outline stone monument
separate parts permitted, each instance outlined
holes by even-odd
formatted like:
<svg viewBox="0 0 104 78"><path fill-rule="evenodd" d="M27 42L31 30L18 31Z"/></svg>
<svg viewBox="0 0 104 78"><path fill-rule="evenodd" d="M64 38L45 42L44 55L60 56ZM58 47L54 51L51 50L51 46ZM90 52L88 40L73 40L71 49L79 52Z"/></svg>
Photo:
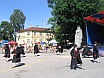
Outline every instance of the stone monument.
<svg viewBox="0 0 104 78"><path fill-rule="evenodd" d="M80 27L81 26L78 26L75 34L75 44L79 47L81 47L82 39L82 31Z"/></svg>

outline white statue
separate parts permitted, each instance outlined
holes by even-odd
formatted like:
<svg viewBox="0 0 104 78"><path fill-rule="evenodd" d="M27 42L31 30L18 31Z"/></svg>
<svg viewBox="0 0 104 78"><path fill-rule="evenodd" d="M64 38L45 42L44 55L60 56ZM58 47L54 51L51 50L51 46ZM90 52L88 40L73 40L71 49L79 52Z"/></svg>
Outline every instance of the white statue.
<svg viewBox="0 0 104 78"><path fill-rule="evenodd" d="M81 46L82 40L82 31L80 27L78 26L76 31L75 38L75 43L79 48Z"/></svg>

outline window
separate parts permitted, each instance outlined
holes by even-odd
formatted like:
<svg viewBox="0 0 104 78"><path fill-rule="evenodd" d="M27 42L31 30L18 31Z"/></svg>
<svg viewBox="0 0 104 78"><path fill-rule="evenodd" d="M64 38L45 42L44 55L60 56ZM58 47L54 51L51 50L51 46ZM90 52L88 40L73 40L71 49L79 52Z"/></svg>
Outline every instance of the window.
<svg viewBox="0 0 104 78"><path fill-rule="evenodd" d="M40 32L40 36L42 36L42 32Z"/></svg>
<svg viewBox="0 0 104 78"><path fill-rule="evenodd" d="M28 30L27 35L30 35L30 32Z"/></svg>
<svg viewBox="0 0 104 78"><path fill-rule="evenodd" d="M34 39L34 44L36 41L36 39Z"/></svg>
<svg viewBox="0 0 104 78"><path fill-rule="evenodd" d="M30 39L27 39L27 44L30 44Z"/></svg>
<svg viewBox="0 0 104 78"><path fill-rule="evenodd" d="M36 32L34 32L34 35L36 35Z"/></svg>

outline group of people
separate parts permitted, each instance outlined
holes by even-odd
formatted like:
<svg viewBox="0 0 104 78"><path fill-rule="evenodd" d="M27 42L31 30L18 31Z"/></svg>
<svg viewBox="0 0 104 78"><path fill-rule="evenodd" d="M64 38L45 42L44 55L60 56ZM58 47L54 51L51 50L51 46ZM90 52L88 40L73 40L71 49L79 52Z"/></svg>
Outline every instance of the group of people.
<svg viewBox="0 0 104 78"><path fill-rule="evenodd" d="M4 58L5 56L7 63L9 61L10 55L11 53L13 54L13 58L12 62L13 64L13 68L19 64L20 61L21 63L21 54L25 55L23 54L25 54L24 49L24 48L21 44L17 45L13 45L13 49L12 52L11 51L10 53L10 48L8 44L5 44L4 48L5 52ZM83 68L82 65L83 64L82 61L79 50L82 48L80 48L75 44L73 48L70 53L71 57L71 63L70 67L71 69L75 69L76 71L76 68ZM94 44L93 48L93 52L91 52L89 47L88 46L84 47L83 51L82 56L87 54L88 56L93 55L94 63L97 63L95 62L99 63L100 62L99 59L99 51L96 46L96 44ZM37 44L35 42L34 49L34 55L40 56L39 55L38 52L39 54L39 49ZM60 51L58 52L62 52L62 50L60 46L59 45L57 52ZM79 63L81 67L78 66Z"/></svg>
<svg viewBox="0 0 104 78"><path fill-rule="evenodd" d="M13 54L13 60L12 58L13 68L17 66L17 64L18 66L21 61L21 54L25 55L23 54L25 54L24 49L24 48L21 44L17 45L18 44L13 45L12 48L13 49L11 53L10 50L10 48L8 44L9 43L5 43L4 47L5 53L4 58L5 56L7 63L10 59L10 54Z"/></svg>
<svg viewBox="0 0 104 78"><path fill-rule="evenodd" d="M70 53L71 57L71 63L70 67L71 69L75 69L76 71L76 68L79 68L83 69L82 64L83 64L82 61L79 50L82 48L80 48L75 44L73 48ZM94 44L93 47L93 52L91 52L90 48L88 46L84 47L84 49L82 55L88 55L88 56L92 55L93 57L93 62L96 63L100 63L99 58L99 51L96 45L98 44ZM80 67L77 65L80 64Z"/></svg>
<svg viewBox="0 0 104 78"><path fill-rule="evenodd" d="M21 54L24 55L25 55L24 48L22 45L23 44L16 44L12 45L12 47L10 47L10 45L7 43L5 43L3 48L5 52L5 53L3 57L7 58L6 59L6 62L9 62L10 60L11 54L13 54L12 61L13 64L13 68L17 66L18 66L21 61ZM35 42L34 51L34 55L40 56L39 55L38 52L39 54L39 49L37 44Z"/></svg>

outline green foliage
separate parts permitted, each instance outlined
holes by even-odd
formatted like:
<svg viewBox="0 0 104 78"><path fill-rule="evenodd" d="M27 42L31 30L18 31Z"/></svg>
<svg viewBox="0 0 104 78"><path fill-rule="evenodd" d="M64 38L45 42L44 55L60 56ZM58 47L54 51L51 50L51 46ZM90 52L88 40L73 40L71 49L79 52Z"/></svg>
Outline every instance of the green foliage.
<svg viewBox="0 0 104 78"><path fill-rule="evenodd" d="M11 24L12 23L10 23L6 21L2 21L0 27L0 36L1 34L0 39L5 40L13 40L13 34L14 30Z"/></svg>
<svg viewBox="0 0 104 78"><path fill-rule="evenodd" d="M24 29L24 25L26 18L23 13L23 12L18 9L16 9L15 11L14 9L14 13L10 16L10 23L6 21L2 21L0 27L0 41L1 39L6 40L10 40L8 41L13 40L14 40L15 33L23 29Z"/></svg>
<svg viewBox="0 0 104 78"><path fill-rule="evenodd" d="M78 25L80 26L83 32L84 37L85 35L85 29L86 31L85 23L83 19L85 17L96 13L100 11L101 11L101 10L104 6L102 3L103 2L104 2L103 0L102 1L101 3L101 0L47 0L48 4L48 7L51 8L52 8L52 12L50 13L54 16L53 17L49 19L48 23L52 25L52 30L56 31L55 32L55 38L60 41L64 41L69 40L70 42L74 42L74 35Z"/></svg>
<svg viewBox="0 0 104 78"><path fill-rule="evenodd" d="M15 12L10 16L10 21L14 28L14 31L17 32L24 29L24 25L26 18L23 13L23 12L18 9L17 9L13 11Z"/></svg>

